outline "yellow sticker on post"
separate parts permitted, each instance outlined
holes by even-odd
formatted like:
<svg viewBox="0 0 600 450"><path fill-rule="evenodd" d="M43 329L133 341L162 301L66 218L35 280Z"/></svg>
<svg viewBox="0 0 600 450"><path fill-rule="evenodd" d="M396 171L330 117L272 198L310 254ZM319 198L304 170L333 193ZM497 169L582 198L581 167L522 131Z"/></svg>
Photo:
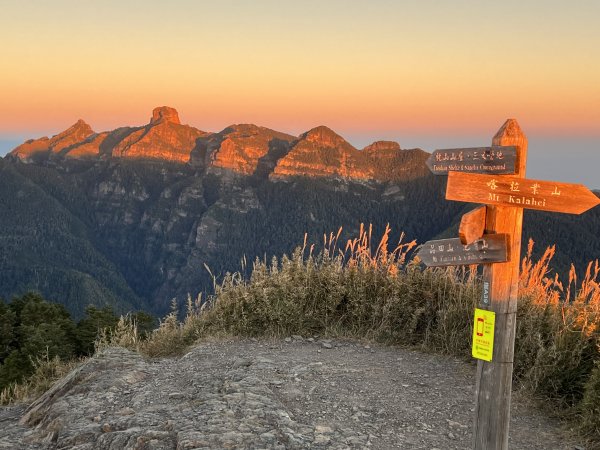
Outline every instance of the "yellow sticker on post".
<svg viewBox="0 0 600 450"><path fill-rule="evenodd" d="M475 312L472 349L472 355L474 358L483 360L488 362L492 361L494 339L495 317L495 312L476 308Z"/></svg>

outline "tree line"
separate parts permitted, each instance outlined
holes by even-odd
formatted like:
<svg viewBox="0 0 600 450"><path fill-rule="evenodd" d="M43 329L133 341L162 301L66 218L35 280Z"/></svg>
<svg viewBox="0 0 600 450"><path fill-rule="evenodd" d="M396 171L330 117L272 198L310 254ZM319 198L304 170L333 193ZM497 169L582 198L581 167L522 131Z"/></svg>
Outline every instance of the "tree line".
<svg viewBox="0 0 600 450"><path fill-rule="evenodd" d="M86 308L84 317L76 323L63 305L45 300L39 293L30 292L13 298L9 303L0 298L0 390L14 383L22 382L35 371L35 361L39 358L53 358L58 357L62 360L68 360L93 354L95 342L102 330L113 330L119 319L110 306L99 307L90 305ZM133 319L142 335L150 332L155 324L155 318L144 312L133 313Z"/></svg>

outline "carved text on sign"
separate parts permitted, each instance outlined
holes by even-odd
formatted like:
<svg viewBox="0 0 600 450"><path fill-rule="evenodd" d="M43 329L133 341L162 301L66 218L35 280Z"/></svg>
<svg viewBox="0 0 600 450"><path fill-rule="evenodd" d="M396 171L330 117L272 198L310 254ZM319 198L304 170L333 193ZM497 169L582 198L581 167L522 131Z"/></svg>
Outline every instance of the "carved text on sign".
<svg viewBox="0 0 600 450"><path fill-rule="evenodd" d="M462 148L458 149L435 150L430 156L427 161L427 165L434 174L439 175L445 175L450 171L455 171L477 173L506 174L514 174L516 155L516 147L508 147L496 146L492 147Z"/></svg>
<svg viewBox="0 0 600 450"><path fill-rule="evenodd" d="M469 202L510 206L532 209L579 214L599 204L600 199L583 185L529 179L506 176L498 177L489 175L449 172L446 194L446 199Z"/></svg>
<svg viewBox="0 0 600 450"><path fill-rule="evenodd" d="M424 264L431 267L438 266L464 265L481 264L496 262L504 262L508 260L507 249L507 235L503 234L493 234L491 235L486 235L471 244L466 245L462 244L459 238L448 239L429 241L422 245L417 254Z"/></svg>

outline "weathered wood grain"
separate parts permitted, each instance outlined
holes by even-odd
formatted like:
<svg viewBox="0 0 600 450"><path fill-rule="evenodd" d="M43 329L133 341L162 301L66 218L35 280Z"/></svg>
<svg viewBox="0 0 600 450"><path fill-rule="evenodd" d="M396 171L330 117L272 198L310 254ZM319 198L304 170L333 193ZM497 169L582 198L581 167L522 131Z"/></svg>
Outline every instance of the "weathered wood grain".
<svg viewBox="0 0 600 450"><path fill-rule="evenodd" d="M491 450L508 449L508 443L516 318L523 208L500 203L486 208L486 233L504 233L510 235L509 251L510 261L484 266L484 281L489 288L487 299L483 298L479 307L496 312L496 322L494 348L491 362L479 360L478 364L476 384L476 399L473 436L473 448L477 450ZM517 147L517 164L515 177L500 175L491 177L499 180L524 178L526 169L527 139L515 119L508 119L493 138L492 145L513 145ZM459 190L459 185L454 185L454 191ZM450 186L450 178L457 173L451 173L449 177ZM472 176L472 174L457 174Z"/></svg>
<svg viewBox="0 0 600 450"><path fill-rule="evenodd" d="M429 241L423 244L417 253L417 255L426 266L431 267L464 265L483 264L487 264L507 261L508 257L508 236L504 234L492 234L483 236L479 239L468 245L464 245L459 238L436 240Z"/></svg>
<svg viewBox="0 0 600 450"><path fill-rule="evenodd" d="M525 179L514 176L500 176L449 172L446 194L446 199L451 200L498 205L575 214L579 214L600 204L600 199L584 185L539 180Z"/></svg>
<svg viewBox="0 0 600 450"><path fill-rule="evenodd" d="M467 245L472 243L483 236L485 228L486 206L481 206L467 213L462 216L459 228L459 236L461 243Z"/></svg>

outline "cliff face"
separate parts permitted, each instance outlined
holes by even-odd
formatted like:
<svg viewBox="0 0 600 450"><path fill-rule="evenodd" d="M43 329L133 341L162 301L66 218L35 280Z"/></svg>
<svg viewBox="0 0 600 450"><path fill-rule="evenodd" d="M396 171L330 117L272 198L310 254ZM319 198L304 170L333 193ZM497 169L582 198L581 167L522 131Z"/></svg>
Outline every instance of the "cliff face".
<svg viewBox="0 0 600 450"><path fill-rule="evenodd" d="M364 168L357 165L357 150L340 136L330 129L324 126L319 126L301 135L293 145L288 154L279 160L273 171L273 177L277 178L300 175L316 177L330 176L329 177L371 178L372 173L367 173Z"/></svg>
<svg viewBox="0 0 600 450"><path fill-rule="evenodd" d="M82 142L79 143L65 153L65 158L78 159L84 159L98 157L100 154L100 147L106 139L110 132L103 132L98 134L94 134Z"/></svg>
<svg viewBox="0 0 600 450"><path fill-rule="evenodd" d="M153 159L173 162L186 163L190 161L190 154L195 145L198 138L209 134L190 126L181 124L176 109L164 106L154 108L150 122L147 126L133 128L129 127L117 129L110 132L95 133L88 124L81 120L63 132L51 138L44 137L36 140L30 140L13 150L10 154L25 162L31 162L34 158L42 156L48 157L54 155L71 159L84 159L106 157L137 159Z"/></svg>
<svg viewBox="0 0 600 450"><path fill-rule="evenodd" d="M96 134L83 121L54 137L29 142L15 149L10 158L0 159L0 202L7 214L0 214L0 297L7 299L33 289L64 303L70 311L82 314L86 304L137 305L163 315L174 297L182 299L212 290L213 279L203 268L205 263L217 277L240 269L240 259L290 254L308 231L310 242L320 242L323 234L344 227L340 242L355 236L359 223L387 224L420 242L437 237L451 237L446 232L465 211L462 203L445 201L445 178L432 176L424 163L428 155L421 150L402 150L397 142L378 141L359 151L327 127L319 127L296 137L252 125L233 125L218 133L206 133L180 124L177 112L169 108L158 108L144 127L125 127ZM525 222L524 235L532 237L540 249L555 243L575 251L562 259L559 266L568 268L574 253L579 267L600 254L600 239L588 233L600 224L600 207L575 220L566 215L527 214L538 222ZM565 237L559 230L577 230Z"/></svg>
<svg viewBox="0 0 600 450"><path fill-rule="evenodd" d="M141 159L189 164L198 169L217 168L245 175L255 175L277 179L293 176L326 177L332 178L387 181L424 175L422 164L427 154L420 151L403 151L398 143L389 141L377 141L360 151L328 127L320 126L310 130L298 137L251 124L232 125L217 133L208 133L187 125L182 125L177 111L172 107L162 106L154 109L149 124L138 127L125 127L99 133L95 133L90 126L81 120L68 129L51 138L45 137L25 142L10 153L11 157L26 162L32 162L45 159L62 159L79 160Z"/></svg>
<svg viewBox="0 0 600 450"><path fill-rule="evenodd" d="M355 148L341 137L327 127L321 126L304 133L294 144L286 156L280 159L273 171L272 178L281 178L291 176L331 177L335 178L386 181L410 179L426 175L426 169L423 165L429 154L418 149L414 150L402 150L397 142L387 141L377 141L361 150Z"/></svg>
<svg viewBox="0 0 600 450"><path fill-rule="evenodd" d="M214 167L230 169L236 172L248 175L256 173L261 165L265 167L274 161L280 154L288 149L290 144L296 137L266 128L250 124L242 124L231 126L202 140L204 155L210 155L204 163Z"/></svg>
<svg viewBox="0 0 600 450"><path fill-rule="evenodd" d="M189 162L191 150L195 147L197 138L209 134L190 126L181 124L176 110L169 107L158 107L153 110L152 119L148 125L131 133L112 148L112 156L116 157L136 159L154 159L184 163Z"/></svg>
<svg viewBox="0 0 600 450"><path fill-rule="evenodd" d="M34 158L51 154L58 154L65 150L67 150L71 147L81 143L94 134L94 132L90 126L82 120L78 120L77 122L66 130L56 135L51 138L45 137L29 140L14 149L11 154L22 160L28 161Z"/></svg>

